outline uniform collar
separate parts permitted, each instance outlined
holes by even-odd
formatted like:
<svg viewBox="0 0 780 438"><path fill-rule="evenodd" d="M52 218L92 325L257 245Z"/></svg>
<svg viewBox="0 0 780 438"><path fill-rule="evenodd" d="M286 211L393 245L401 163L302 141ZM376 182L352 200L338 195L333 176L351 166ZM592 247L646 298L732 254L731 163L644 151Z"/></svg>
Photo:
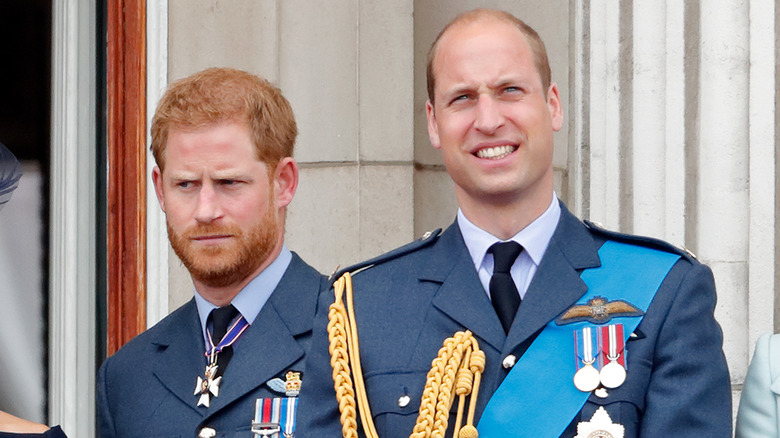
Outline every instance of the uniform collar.
<svg viewBox="0 0 780 438"><path fill-rule="evenodd" d="M520 244L536 266L538 266L554 233L561 215L561 210L557 196L553 193L552 201L544 213L510 239ZM457 222L467 248L476 269L479 270L491 245L503 240L478 227L467 219L460 208L457 214Z"/></svg>
<svg viewBox="0 0 780 438"><path fill-rule="evenodd" d="M292 253L284 244L280 253L274 261L247 284L231 302L250 325L252 324L272 293L276 288L292 259ZM197 307L202 333L206 339L206 323L208 315L216 306L205 299L195 290L194 296Z"/></svg>

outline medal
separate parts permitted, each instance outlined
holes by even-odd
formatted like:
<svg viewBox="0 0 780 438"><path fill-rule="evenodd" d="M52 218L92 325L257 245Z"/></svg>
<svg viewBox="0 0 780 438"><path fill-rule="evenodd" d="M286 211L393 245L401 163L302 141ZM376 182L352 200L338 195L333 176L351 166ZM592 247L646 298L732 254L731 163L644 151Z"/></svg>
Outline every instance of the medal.
<svg viewBox="0 0 780 438"><path fill-rule="evenodd" d="M210 334L208 337L209 347L205 353L208 361L203 377L198 376L194 393L194 395L199 396L198 401L196 406L201 406L210 407L210 396L218 397L219 393L219 386L223 376L215 377L218 369L217 362L218 354L226 347L233 345L250 324L241 316L229 328L223 338L215 346Z"/></svg>
<svg viewBox="0 0 780 438"><path fill-rule="evenodd" d="M215 363L211 363L206 367L205 374L205 379L198 376L194 395L200 395L196 406L202 406L209 407L210 403L210 395L217 397L219 393L219 387L222 377L213 377L216 375L217 367ZM215 356L214 361L217 360Z"/></svg>
<svg viewBox="0 0 780 438"><path fill-rule="evenodd" d="M577 371L574 376L573 381L576 388L583 392L590 392L596 389L600 383L600 376L599 372L594 366L596 359L594 355L594 333L591 327L585 327L580 331L575 331L575 351Z"/></svg>
<svg viewBox="0 0 780 438"><path fill-rule="evenodd" d="M293 438L295 432L298 397L277 397L275 398L258 398L256 402L254 419L252 423L251 430L255 437L274 438Z"/></svg>
<svg viewBox="0 0 780 438"><path fill-rule="evenodd" d="M587 363L576 372L573 379L575 387L582 392L590 392L598 388L600 382L599 375L599 371L593 367L591 363Z"/></svg>
<svg viewBox="0 0 780 438"><path fill-rule="evenodd" d="M609 362L602 367L600 373L600 380L602 385L607 388L616 388L623 384L626 378L625 357L624 351L623 330L622 324L613 324L599 328L602 348L602 353Z"/></svg>
<svg viewBox="0 0 780 438"><path fill-rule="evenodd" d="M608 413L603 407L599 407L588 422L580 422L577 426L577 435L573 438L624 438L625 428L619 424L613 423Z"/></svg>

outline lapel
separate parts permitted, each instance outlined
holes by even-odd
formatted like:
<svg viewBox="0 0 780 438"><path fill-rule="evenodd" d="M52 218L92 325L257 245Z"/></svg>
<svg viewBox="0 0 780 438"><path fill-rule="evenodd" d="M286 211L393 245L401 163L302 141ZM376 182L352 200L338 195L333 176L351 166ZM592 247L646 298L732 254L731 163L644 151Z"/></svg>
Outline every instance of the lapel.
<svg viewBox="0 0 780 438"><path fill-rule="evenodd" d="M229 366L225 371L219 397L213 399L211 405L206 412L206 417L211 415L277 376L304 356L304 349L296 340L295 336L311 331L311 327L318 293L322 276L302 261L297 255L293 253L293 258L284 275L266 304L262 308L255 321L239 339Z"/></svg>
<svg viewBox="0 0 780 438"><path fill-rule="evenodd" d="M197 377L203 375L206 364L206 359L204 355L204 347L196 305L193 298L167 319L159 334L151 341L157 348L154 360L153 372L163 385L196 412L202 415L205 411L196 407L197 398L194 394Z"/></svg>
<svg viewBox="0 0 780 438"><path fill-rule="evenodd" d="M499 351L501 351L506 338L500 323L479 279L477 273L456 221L440 236L439 240L432 249L433 253L430 257L431 262L425 265L420 281L431 281L441 283L441 286L433 299L434 306Z"/></svg>
<svg viewBox="0 0 780 438"><path fill-rule="evenodd" d="M572 215L561 202L561 217L548 247L520 306L504 347L503 352L510 352L546 325L558 315L575 303L587 291L587 287L580 277L583 269L600 266L600 260L597 253L598 246L582 222Z"/></svg>

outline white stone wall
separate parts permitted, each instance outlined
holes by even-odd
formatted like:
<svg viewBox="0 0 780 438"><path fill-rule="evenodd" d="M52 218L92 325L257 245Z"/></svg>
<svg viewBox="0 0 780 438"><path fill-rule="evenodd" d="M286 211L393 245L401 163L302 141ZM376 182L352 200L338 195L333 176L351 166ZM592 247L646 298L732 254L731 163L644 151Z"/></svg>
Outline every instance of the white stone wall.
<svg viewBox="0 0 780 438"><path fill-rule="evenodd" d="M578 215L622 231L655 236L689 248L714 270L719 296L716 315L723 328L735 397L739 392L757 335L775 329L776 177L776 3L771 0L714 0L685 2L678 0L605 0L549 1L485 0L479 6L503 8L526 20L540 32L548 47L555 81L560 85L568 125L556 138L556 191ZM459 12L478 6L474 1L396 0L358 1L350 0L204 1L168 0L168 77L171 81L214 64L242 68L264 76L278 84L293 105L300 131L295 155L302 168L299 190L288 212L287 244L324 273L395 247L432 228L446 226L454 217L456 206L450 183L437 152L429 146L424 122L425 58L429 45L442 26ZM172 309L191 296L191 283L175 256L170 257L170 304Z"/></svg>

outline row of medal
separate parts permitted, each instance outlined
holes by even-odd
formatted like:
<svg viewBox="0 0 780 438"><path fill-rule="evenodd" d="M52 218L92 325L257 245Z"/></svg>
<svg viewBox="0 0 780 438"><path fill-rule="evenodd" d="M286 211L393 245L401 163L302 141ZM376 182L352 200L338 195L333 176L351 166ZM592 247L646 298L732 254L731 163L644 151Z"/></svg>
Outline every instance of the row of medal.
<svg viewBox="0 0 780 438"><path fill-rule="evenodd" d="M602 387L611 389L616 388L623 384L626 378L627 367L623 324L611 324L597 327L587 326L574 332L576 366L577 370L573 379L575 387L582 392L590 392Z"/></svg>

